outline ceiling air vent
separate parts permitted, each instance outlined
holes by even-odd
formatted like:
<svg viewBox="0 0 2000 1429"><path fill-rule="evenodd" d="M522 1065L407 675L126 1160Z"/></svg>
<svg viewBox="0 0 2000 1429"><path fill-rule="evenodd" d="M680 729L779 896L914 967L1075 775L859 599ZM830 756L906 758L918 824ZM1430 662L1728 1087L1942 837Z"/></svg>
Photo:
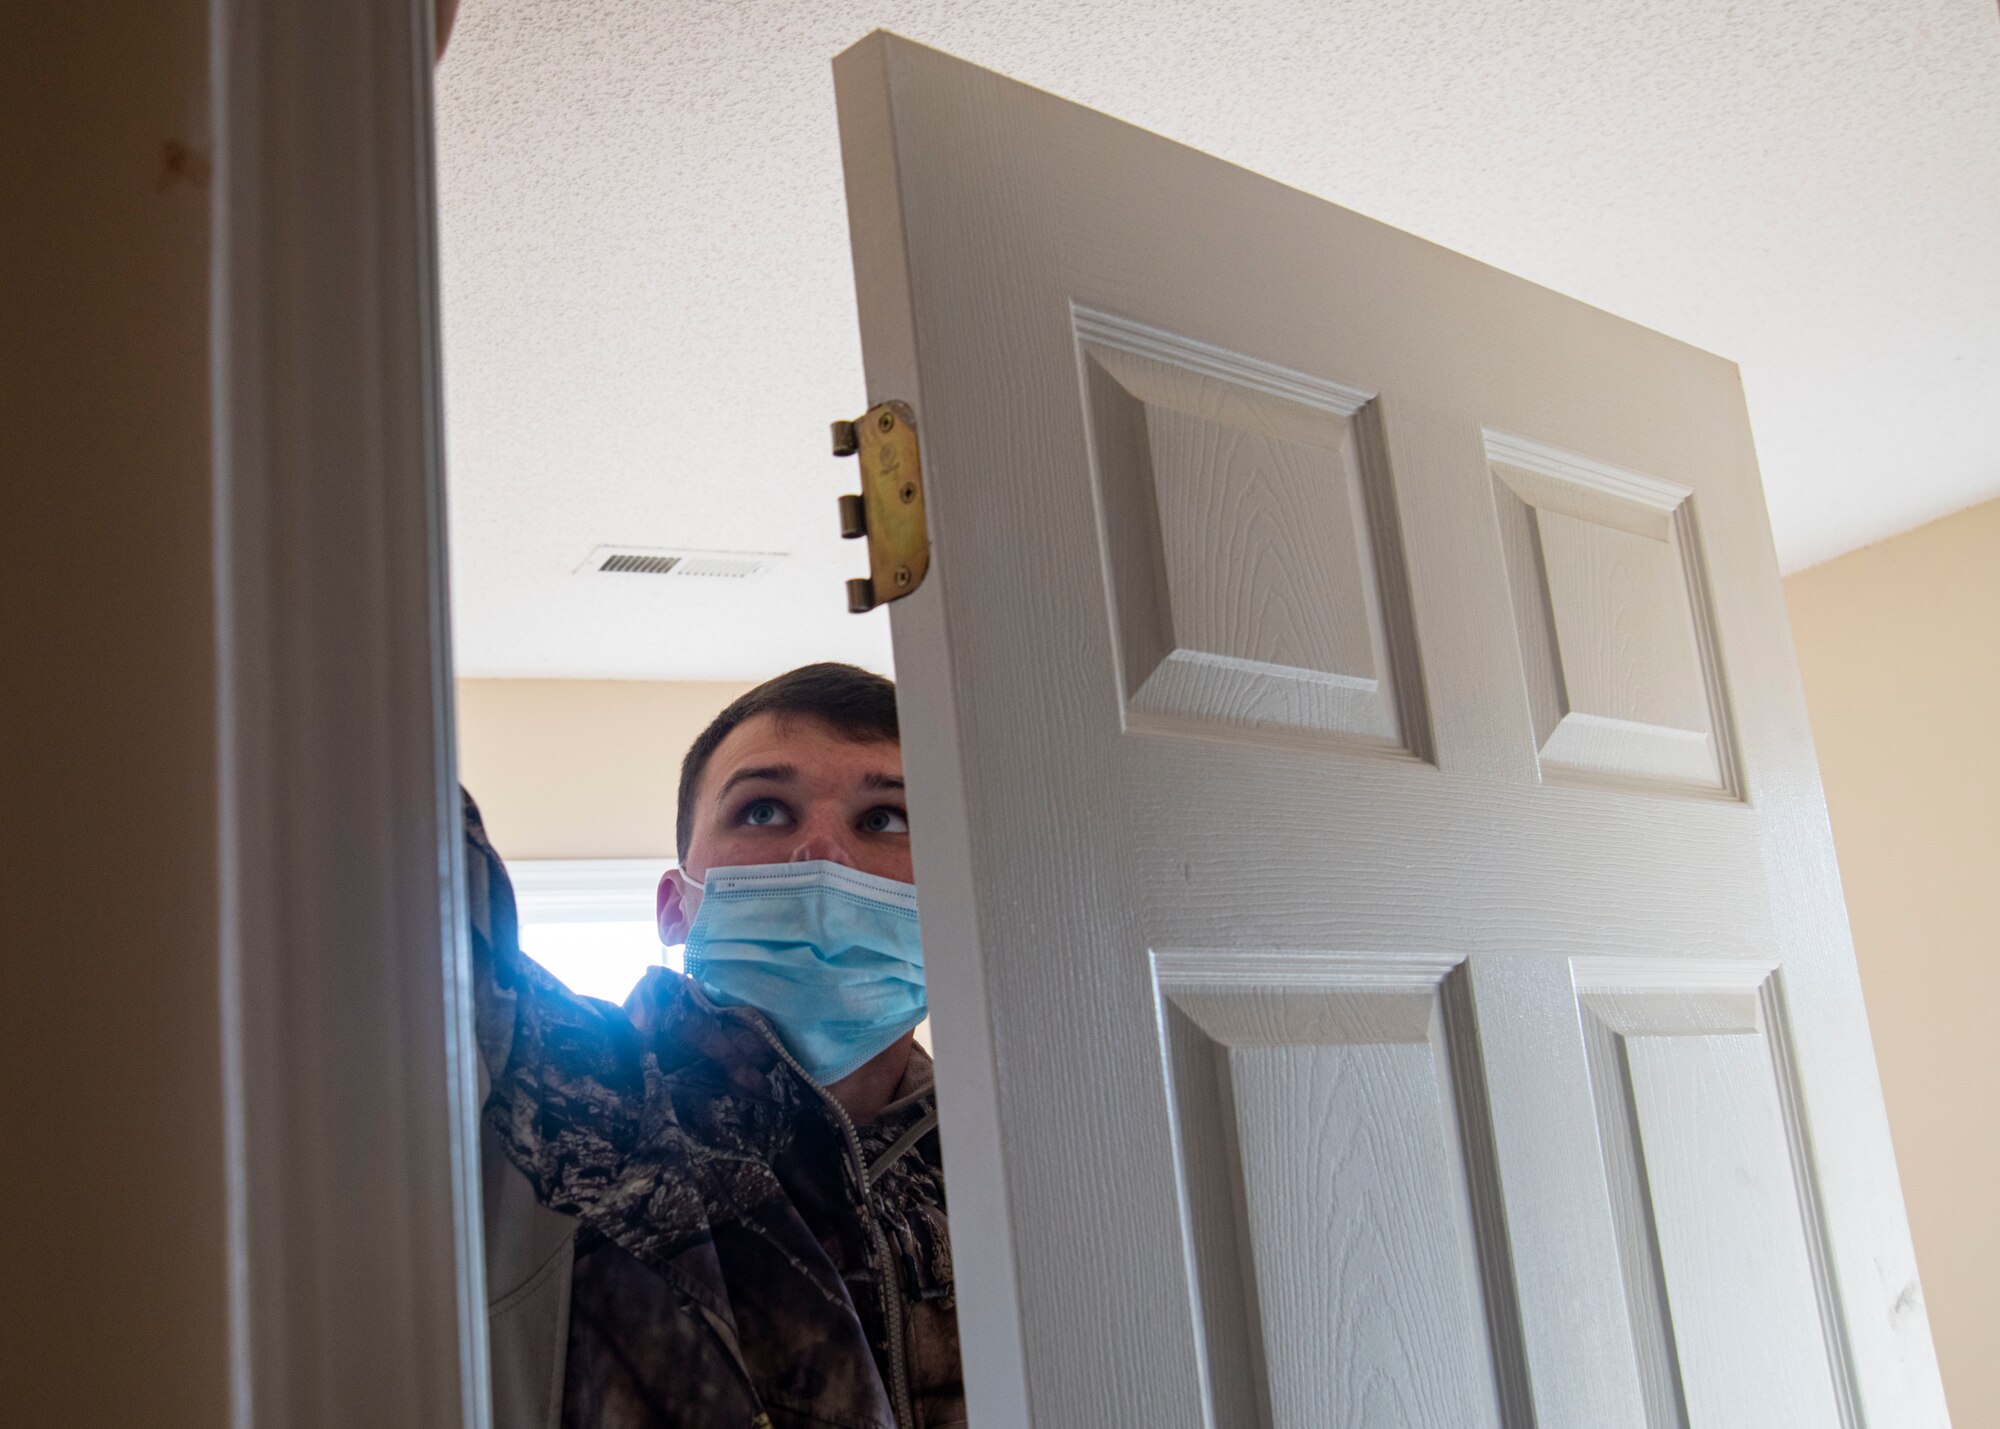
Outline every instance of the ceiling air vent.
<svg viewBox="0 0 2000 1429"><path fill-rule="evenodd" d="M605 557L597 568L601 572L617 572L662 575L671 573L682 560L677 556L650 555L628 552L615 552Z"/></svg>
<svg viewBox="0 0 2000 1429"><path fill-rule="evenodd" d="M680 550L603 545L595 548L577 568L579 574L635 574L683 579L714 579L745 580L758 576L783 559L783 553Z"/></svg>

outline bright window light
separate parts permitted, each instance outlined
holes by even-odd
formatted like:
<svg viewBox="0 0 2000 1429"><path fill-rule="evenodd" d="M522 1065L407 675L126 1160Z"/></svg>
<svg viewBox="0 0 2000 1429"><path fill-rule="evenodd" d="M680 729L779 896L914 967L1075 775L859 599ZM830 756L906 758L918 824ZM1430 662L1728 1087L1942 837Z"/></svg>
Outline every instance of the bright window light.
<svg viewBox="0 0 2000 1429"><path fill-rule="evenodd" d="M682 949L661 947L653 921L524 922L521 931L522 949L577 993L621 1003L650 968L663 962L678 969Z"/></svg>
<svg viewBox="0 0 2000 1429"><path fill-rule="evenodd" d="M648 970L659 964L680 968L681 949L660 946L654 920L654 895L660 877L671 864L666 859L623 859L615 860L515 860L506 865L516 895L522 949L576 993L621 1003Z"/></svg>

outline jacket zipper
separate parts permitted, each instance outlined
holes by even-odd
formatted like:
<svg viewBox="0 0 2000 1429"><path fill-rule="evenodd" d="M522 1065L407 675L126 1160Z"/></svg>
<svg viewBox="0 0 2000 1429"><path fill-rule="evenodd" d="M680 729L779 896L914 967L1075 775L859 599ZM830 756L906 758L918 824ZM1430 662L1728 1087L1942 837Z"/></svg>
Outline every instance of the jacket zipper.
<svg viewBox="0 0 2000 1429"><path fill-rule="evenodd" d="M885 1316L890 1363L892 1408L899 1429L917 1429L909 1384L903 1330L901 1279L874 1208L874 1193L853 1120L831 1093L807 1073L761 1016L755 1018L755 1025L784 1062L814 1089L832 1112L843 1133L861 1194L876 1262L875 1269Z"/></svg>

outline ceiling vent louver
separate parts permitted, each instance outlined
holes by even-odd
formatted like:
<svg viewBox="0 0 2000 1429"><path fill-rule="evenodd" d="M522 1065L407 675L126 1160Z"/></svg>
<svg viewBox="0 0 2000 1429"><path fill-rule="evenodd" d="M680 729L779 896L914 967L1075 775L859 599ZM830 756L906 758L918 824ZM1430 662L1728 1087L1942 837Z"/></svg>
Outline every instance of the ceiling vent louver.
<svg viewBox="0 0 2000 1429"><path fill-rule="evenodd" d="M595 548L576 569L579 574L617 573L662 576L678 579L698 578L743 580L757 577L784 558L782 553L679 550L601 545Z"/></svg>
<svg viewBox="0 0 2000 1429"><path fill-rule="evenodd" d="M676 556L647 555L625 552L618 552L605 557L596 568L601 572L620 572L661 575L670 573L680 562L681 558Z"/></svg>

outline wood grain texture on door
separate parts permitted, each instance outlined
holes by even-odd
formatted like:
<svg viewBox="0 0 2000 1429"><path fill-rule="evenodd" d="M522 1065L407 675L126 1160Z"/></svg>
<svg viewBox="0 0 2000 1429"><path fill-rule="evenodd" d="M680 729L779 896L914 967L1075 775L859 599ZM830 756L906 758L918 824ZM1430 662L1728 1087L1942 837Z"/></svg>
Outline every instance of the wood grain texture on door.
<svg viewBox="0 0 2000 1429"><path fill-rule="evenodd" d="M1690 490L1491 431L1485 435L1543 775L1652 782L1731 796L1740 788Z"/></svg>
<svg viewBox="0 0 2000 1429"><path fill-rule="evenodd" d="M1370 394L1100 313L1079 310L1076 319L1110 591L1117 621L1128 720L1154 728L1326 735L1425 757L1429 742L1392 486Z"/></svg>
<svg viewBox="0 0 2000 1429"><path fill-rule="evenodd" d="M892 36L872 36L836 64L869 400L908 401L923 439L933 564L922 588L890 606L936 1043L969 1401L979 1428L1271 1429L1340 1425L1563 1429L1944 1424L1737 371L1723 360L1229 164Z"/></svg>
<svg viewBox="0 0 2000 1429"><path fill-rule="evenodd" d="M1501 1417L1502 1360L1518 1372L1518 1346L1488 1335L1485 1302L1510 1299L1505 1280L1485 1099L1463 998L1446 991L1461 973L1460 959L1281 953L1252 959L1179 950L1154 954L1188 1235L1203 1320L1206 1377L1215 1421L1297 1428L1395 1423L1526 1424L1524 1405Z"/></svg>
<svg viewBox="0 0 2000 1429"><path fill-rule="evenodd" d="M1773 966L1748 962L1635 964L1586 958L1577 962L1577 983L1630 1315L1651 1429L1682 1425L1857 1425L1850 1349L1832 1292L1816 1171L1804 1142L1782 992Z"/></svg>

